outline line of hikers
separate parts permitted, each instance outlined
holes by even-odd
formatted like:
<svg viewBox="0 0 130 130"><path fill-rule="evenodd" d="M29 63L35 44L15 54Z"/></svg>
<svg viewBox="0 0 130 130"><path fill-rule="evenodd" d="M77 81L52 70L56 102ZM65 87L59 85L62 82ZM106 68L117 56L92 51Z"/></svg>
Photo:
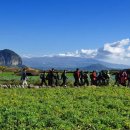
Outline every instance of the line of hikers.
<svg viewBox="0 0 130 130"><path fill-rule="evenodd" d="M61 75L60 77L59 73L54 71L54 69L51 70L50 69L47 75L46 74L45 70L44 72L40 74L41 83L40 86L44 85L49 86L65 86L66 88L67 84L67 79L68 79L66 74L66 70L65 69ZM62 81L61 85L60 82L58 81L62 80ZM47 79L47 83L46 81Z"/></svg>
<svg viewBox="0 0 130 130"><path fill-rule="evenodd" d="M104 86L109 85L110 78L110 74L109 71L101 71L97 73L96 71L90 72L92 73L82 71L77 68L73 73L74 81L74 86L87 86L91 85L100 86ZM50 72L43 71L40 75L40 79L41 81L40 86L53 86L51 87L58 86L67 86L67 82L68 78L66 73L68 72L65 69L61 74L53 69L52 69L48 71ZM124 86L130 85L130 76L125 72L127 71L120 71L115 74L115 84L113 85L118 85L120 84ZM22 73L21 79L23 87L24 86L28 86L27 80L27 76L26 69L24 69Z"/></svg>
<svg viewBox="0 0 130 130"><path fill-rule="evenodd" d="M61 75L60 77L59 73L54 71L54 69L50 69L46 76L46 71L43 71L40 75L40 79L41 81L40 86L44 86L42 85L49 86L53 86L51 87L58 86L65 86L66 88L67 84L67 79L68 79L66 74L66 70L65 69ZM24 68L22 73L21 76L22 86L25 87L23 86L28 86L27 79L28 81L28 78L27 73L25 68ZM62 81L61 85L60 82L58 81L62 80Z"/></svg>
<svg viewBox="0 0 130 130"><path fill-rule="evenodd" d="M75 86L80 86L87 85L87 86L91 85L100 86L105 85L109 85L110 76L109 71L101 71L98 73L95 71L93 71L93 72L89 74L90 73L81 71L77 68L75 72L73 74L75 80L74 85Z"/></svg>

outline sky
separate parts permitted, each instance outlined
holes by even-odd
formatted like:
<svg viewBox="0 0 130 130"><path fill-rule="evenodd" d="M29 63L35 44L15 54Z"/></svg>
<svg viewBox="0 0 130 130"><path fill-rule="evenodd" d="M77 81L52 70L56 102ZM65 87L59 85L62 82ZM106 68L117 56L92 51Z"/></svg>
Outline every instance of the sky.
<svg viewBox="0 0 130 130"><path fill-rule="evenodd" d="M42 56L46 55L75 56L94 57L99 59L103 59L107 61L114 62L118 62L117 57L118 58L127 64L130 64L130 59L129 61L130 53L130 46L129 48L130 40L130 0L0 0L0 50L5 49L10 49L14 51L22 56Z"/></svg>

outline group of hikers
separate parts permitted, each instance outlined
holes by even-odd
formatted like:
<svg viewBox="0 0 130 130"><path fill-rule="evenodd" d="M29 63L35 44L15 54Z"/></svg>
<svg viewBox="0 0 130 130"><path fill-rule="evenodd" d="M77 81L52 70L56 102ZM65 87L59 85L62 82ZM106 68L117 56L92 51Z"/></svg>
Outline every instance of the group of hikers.
<svg viewBox="0 0 130 130"><path fill-rule="evenodd" d="M43 86L53 86L51 87L58 86L65 86L66 88L67 84L67 79L68 79L66 74L66 70L63 71L61 75L59 75L59 73L52 68L53 69L49 70L49 71L46 75L46 71L44 71L40 74L40 78L41 82L39 85L41 86L45 85ZM28 77L25 67L22 72L21 79L23 88L24 86L28 86L27 79L28 81ZM62 80L62 81L61 85L60 82L58 81Z"/></svg>
<svg viewBox="0 0 130 130"><path fill-rule="evenodd" d="M74 80L74 86L79 86L88 85L86 86L93 85L98 86L107 85L109 84L110 76L109 71L101 71L98 73L95 71L94 71L90 73L88 71L84 72L81 70L81 71L77 68L75 72L73 74L75 82Z"/></svg>
<svg viewBox="0 0 130 130"><path fill-rule="evenodd" d="M91 85L100 86L104 86L109 85L109 82L111 77L109 71L105 70L103 70L99 72L94 71L90 73L88 71L84 71L80 70L77 68L73 73L74 82L74 86L87 86ZM67 76L67 72L65 69L62 73L56 72L53 68L47 72L45 71L41 72L39 77L40 77L41 82L39 84L42 88L43 84L45 86L53 86L51 87L58 86L62 86L66 87L67 85L68 78ZM126 71L120 71L115 74L115 81L114 85L118 85L120 84L124 86L130 85L130 78ZM22 85L23 86L28 86L27 79L28 81L28 77L27 74L26 69L23 69L21 77Z"/></svg>
<svg viewBox="0 0 130 130"><path fill-rule="evenodd" d="M40 86L44 86L42 85L49 86L65 86L66 88L67 84L67 79L68 79L66 74L66 70L63 71L61 75L59 75L59 73L54 71L54 69L51 70L50 69L47 75L46 74L45 70L44 72L40 74L41 83ZM61 85L60 82L58 81L62 80L62 81Z"/></svg>

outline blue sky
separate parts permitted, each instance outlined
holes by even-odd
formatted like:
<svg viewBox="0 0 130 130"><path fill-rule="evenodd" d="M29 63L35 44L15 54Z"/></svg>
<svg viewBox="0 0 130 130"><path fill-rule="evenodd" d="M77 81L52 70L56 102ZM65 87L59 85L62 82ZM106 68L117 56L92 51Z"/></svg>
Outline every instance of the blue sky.
<svg viewBox="0 0 130 130"><path fill-rule="evenodd" d="M130 36L130 0L0 0L0 50L7 48L13 50L21 55L30 55L37 56L55 54L63 54L67 52L74 52L77 50L93 50L102 48L107 43L113 44L115 42L120 41L124 39L128 39Z"/></svg>

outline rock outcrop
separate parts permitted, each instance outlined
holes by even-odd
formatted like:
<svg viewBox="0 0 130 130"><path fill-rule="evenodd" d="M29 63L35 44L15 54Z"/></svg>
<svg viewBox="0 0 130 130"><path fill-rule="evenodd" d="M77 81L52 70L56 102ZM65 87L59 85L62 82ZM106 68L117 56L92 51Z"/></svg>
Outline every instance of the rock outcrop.
<svg viewBox="0 0 130 130"><path fill-rule="evenodd" d="M21 66L22 64L22 60L20 56L11 50L7 49L3 49L5 50L0 50L0 65L3 66Z"/></svg>

